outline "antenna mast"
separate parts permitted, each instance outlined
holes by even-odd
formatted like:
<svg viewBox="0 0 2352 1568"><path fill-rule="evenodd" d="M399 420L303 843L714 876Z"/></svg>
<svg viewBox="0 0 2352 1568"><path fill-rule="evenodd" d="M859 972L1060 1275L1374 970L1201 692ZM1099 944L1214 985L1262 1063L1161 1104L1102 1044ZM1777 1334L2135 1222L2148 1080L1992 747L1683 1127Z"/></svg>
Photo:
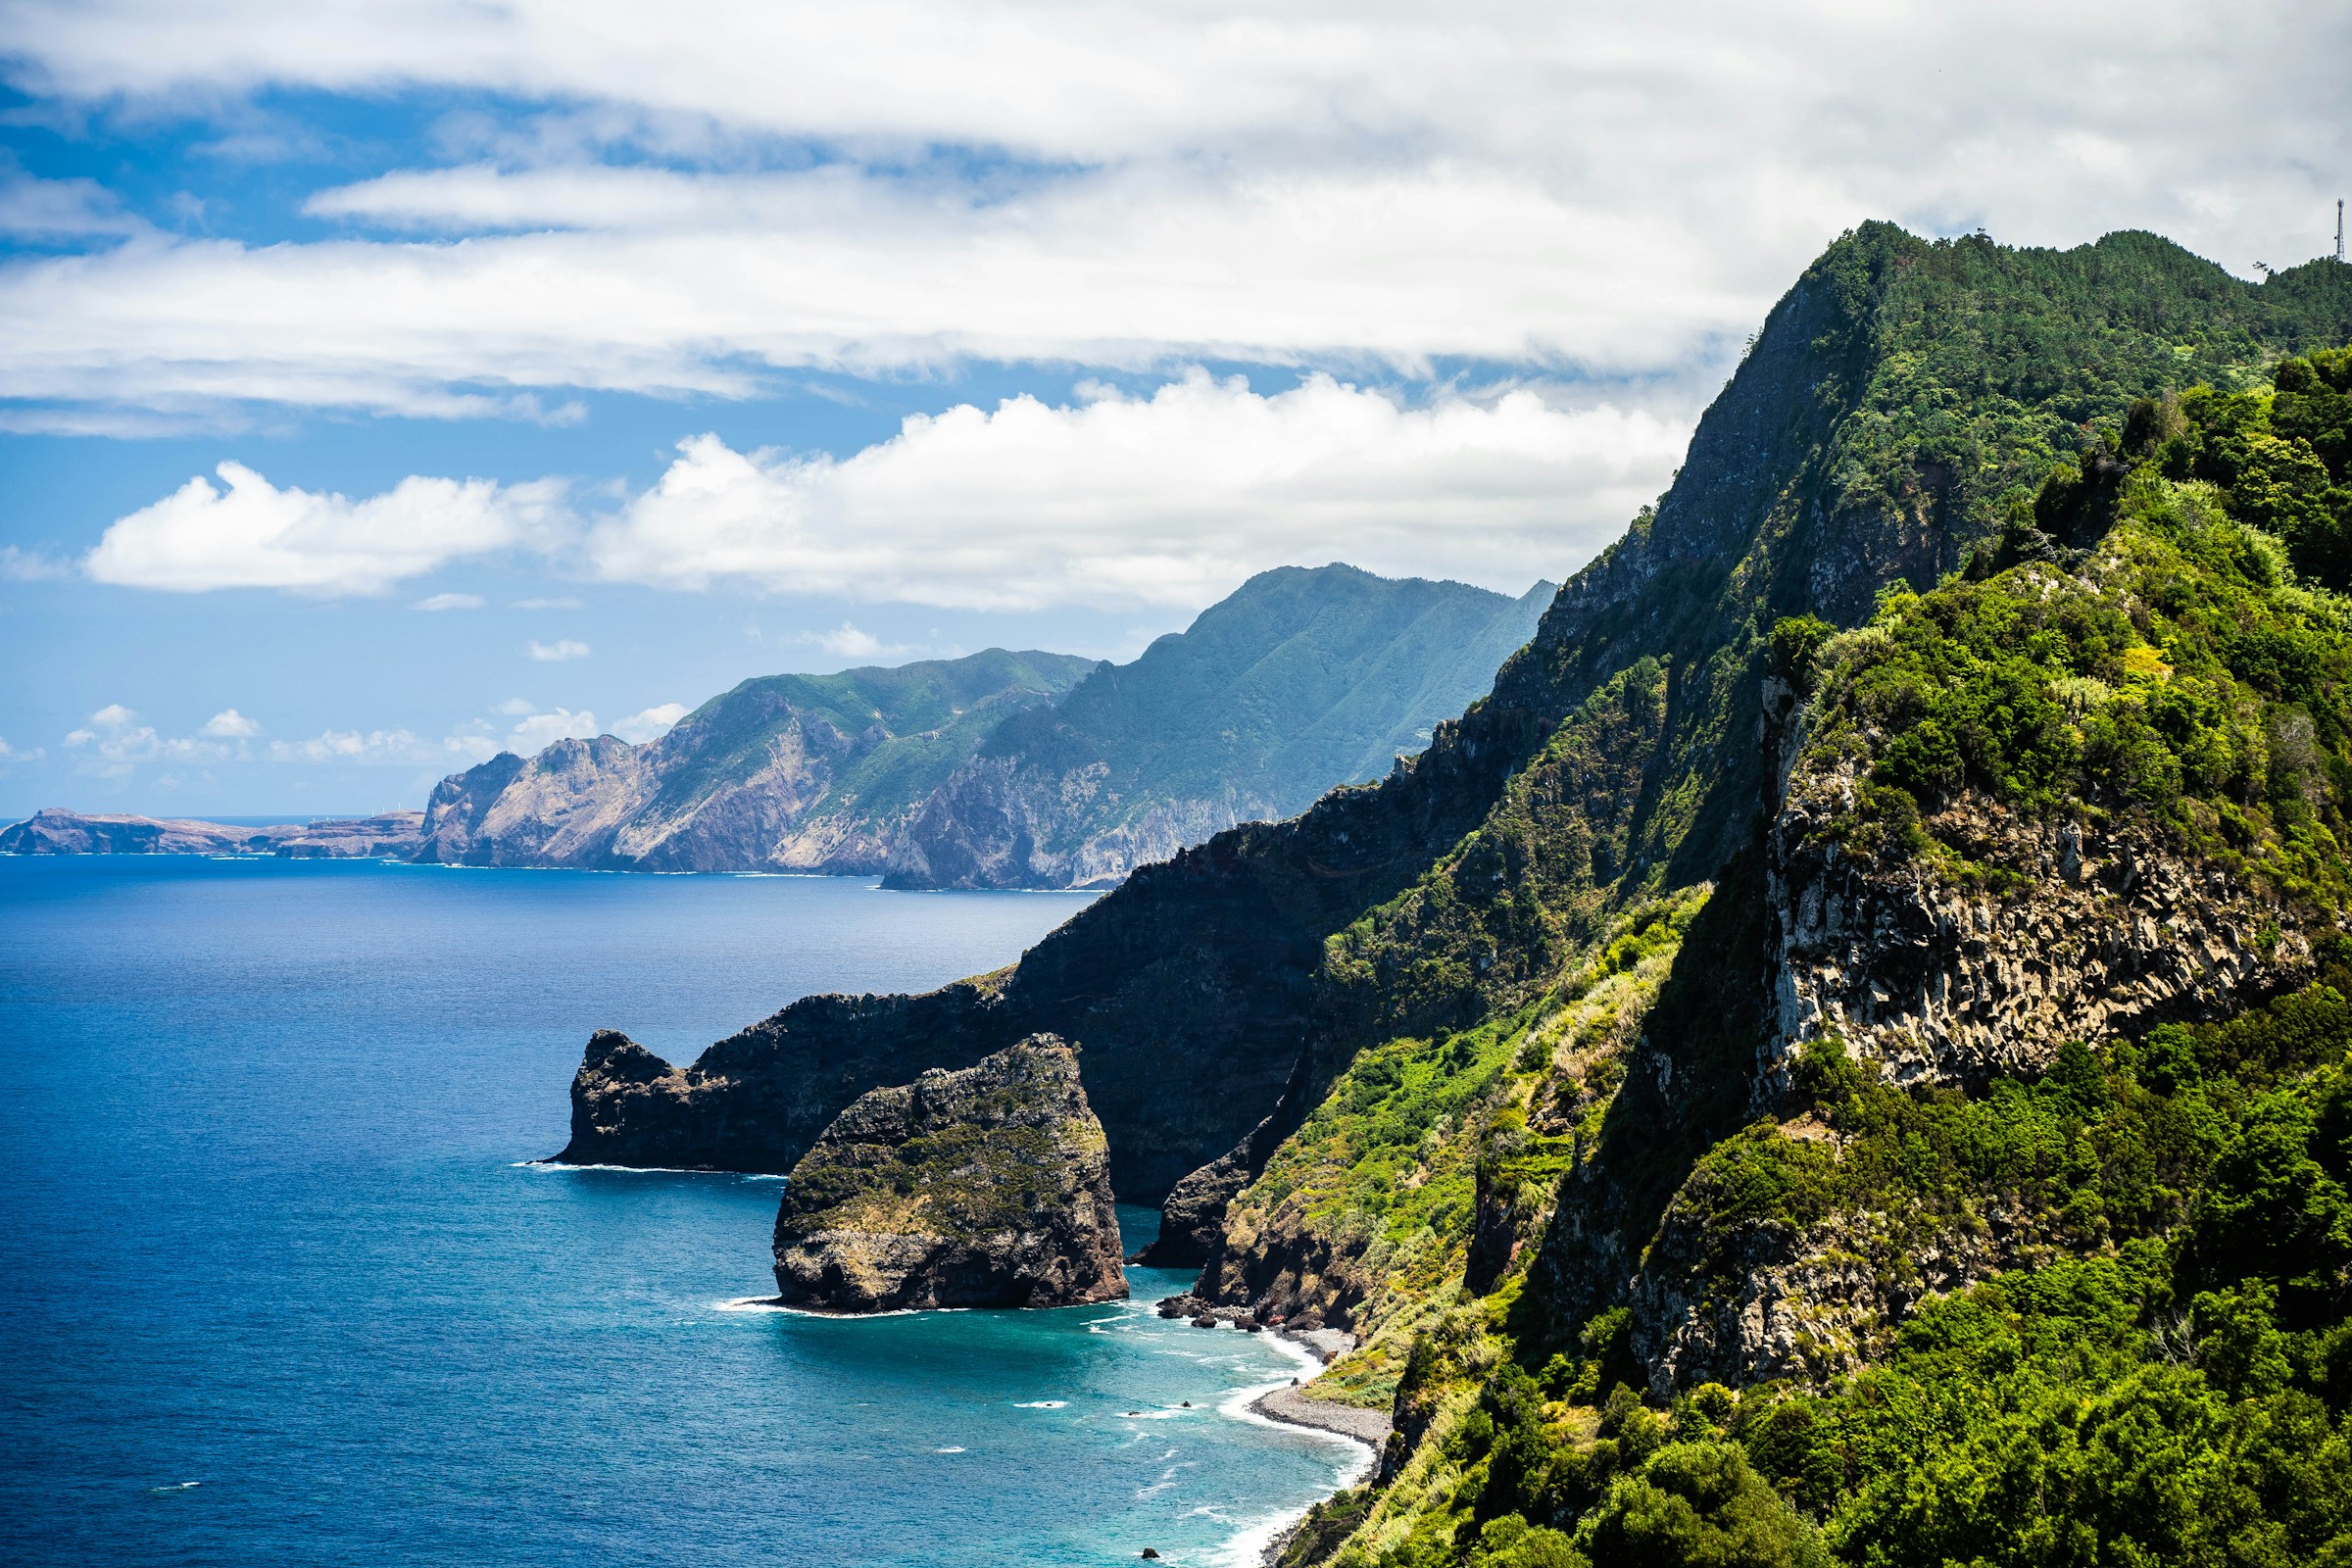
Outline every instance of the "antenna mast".
<svg viewBox="0 0 2352 1568"><path fill-rule="evenodd" d="M2345 262L2344 221L2344 200L2339 198L2338 203L2335 259L2339 264Z"/></svg>

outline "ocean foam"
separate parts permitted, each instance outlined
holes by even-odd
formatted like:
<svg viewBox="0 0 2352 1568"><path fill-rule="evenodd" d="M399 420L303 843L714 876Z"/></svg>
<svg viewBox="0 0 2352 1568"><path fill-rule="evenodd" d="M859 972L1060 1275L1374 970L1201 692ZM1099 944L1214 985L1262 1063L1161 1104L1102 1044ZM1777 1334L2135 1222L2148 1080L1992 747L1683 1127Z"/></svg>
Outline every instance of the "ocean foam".
<svg viewBox="0 0 2352 1568"><path fill-rule="evenodd" d="M774 1313L832 1322L850 1322L905 1316L920 1315L920 1309L907 1308L866 1313L844 1313L817 1311L784 1304L769 1298L742 1298L711 1302L711 1310L742 1313Z"/></svg>
<svg viewBox="0 0 2352 1568"><path fill-rule="evenodd" d="M1066 1401L1057 1399L1043 1399L1045 1400L1021 1401L1015 1402L1013 1407L1027 1409L1058 1409L1066 1407Z"/></svg>
<svg viewBox="0 0 2352 1568"><path fill-rule="evenodd" d="M511 1162L509 1168L567 1172L618 1172L636 1174L678 1174L730 1177L744 1181L780 1182L787 1180L784 1174L726 1171L679 1167L650 1167L604 1163L571 1163L551 1159L533 1159Z"/></svg>

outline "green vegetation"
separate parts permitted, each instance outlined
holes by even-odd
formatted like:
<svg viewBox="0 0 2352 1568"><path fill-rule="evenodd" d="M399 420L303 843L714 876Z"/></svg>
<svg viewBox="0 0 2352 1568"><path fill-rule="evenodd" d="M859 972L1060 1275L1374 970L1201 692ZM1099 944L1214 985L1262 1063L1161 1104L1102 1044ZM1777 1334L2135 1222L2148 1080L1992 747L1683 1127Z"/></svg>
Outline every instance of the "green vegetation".
<svg viewBox="0 0 2352 1568"><path fill-rule="evenodd" d="M2352 790L2352 552L2344 460L2352 439L2352 358L2244 315L2165 352L2082 356L2026 415L1983 389L1870 450L1921 452L1934 429L1975 441L1981 524L1923 593L1894 582L1842 633L1819 614L1751 619L1750 665L1807 696L1806 767L1855 770L1859 808L1818 826L1852 852L1927 860L1940 879L2009 897L2031 886L2025 872L1973 863L1961 803L1989 803L2020 818L2141 823L2219 874L2282 898L2318 934L2311 979L2230 1019L2062 1049L2047 1072L1960 1088L1893 1085L1829 1036L1807 1045L1768 1116L1747 1100L1762 976L1732 956L1761 948L1765 885L1752 857L1735 857L1647 970L1644 916L1610 913L1643 897L1642 818L1671 797L1693 685L1664 660L1630 662L1576 709L1440 871L1331 944L1337 981L1468 1020L1493 1083L1528 1082L1486 1101L1474 1205L1542 1213L1552 1240L1495 1275L1426 1278L1370 1348L1394 1378L1401 1438L1386 1484L1341 1499L1285 1560L1361 1568L1646 1564L1863 1565L2352 1564L2352 941L2328 933L2352 901L2344 805ZM1670 1280L1693 1314L1735 1311L1762 1256L1822 1258L1863 1284L1853 1305L1813 1311L1780 1381L1669 1389L1639 1282ZM1499 1053L1570 990L1531 970L1580 938L1590 975L1625 956L1651 978L1637 1011L1642 1051ZM1392 1109L1365 1092L1325 1102L1315 1142L1340 1149ZM1934 355L1877 369L1872 388L1917 387ZM1975 1284L1938 1297L1927 1263L1958 1255ZM1849 471L1845 495L1915 504ZM2163 374L2195 364L2199 385L2168 395ZM1537 1153L1522 1173L1508 1166L1518 1136Z"/></svg>
<svg viewBox="0 0 2352 1568"><path fill-rule="evenodd" d="M2321 982L2223 1025L2170 1026L2098 1054L2076 1047L2039 1082L2001 1081L1979 1100L1948 1092L1913 1097L1860 1071L1833 1045L1808 1054L1804 1094L1841 1138L1835 1150L1757 1126L1709 1153L1677 1207L1717 1236L1758 1221L1809 1225L1837 1212L1892 1212L1924 1232L1979 1224L1989 1207L2042 1218L2046 1259L1922 1307L1871 1363L1807 1387L1700 1385L1658 1411L1619 1381L1604 1400L1598 1387L1624 1360L1625 1308L1595 1316L1573 1348L1530 1369L1535 1349L1503 1331L1507 1312L1456 1312L1445 1351L1417 1357L1420 1377L1470 1389L1335 1560L1391 1568L1458 1563L2018 1564L2352 1562L2352 944L2338 944Z"/></svg>
<svg viewBox="0 0 2352 1568"><path fill-rule="evenodd" d="M828 729L845 750L869 737L872 744L835 772L811 814L883 819L913 807L966 760L995 727L1022 709L1060 698L1099 666L1097 661L1056 654L991 650L955 661L926 661L894 667L863 667L827 675L780 675L751 679L700 707L673 730L669 750L686 754L691 763L668 770L656 805L670 813L751 779L773 762L772 748L783 731L796 723L820 738Z"/></svg>
<svg viewBox="0 0 2352 1568"><path fill-rule="evenodd" d="M2132 447L2108 431L2016 506L2003 540L1973 557L1966 576L1928 593L1889 592L1866 628L1822 642L1809 623L1786 622L1774 641L1799 676L1818 683L1813 751L1868 762L1861 812L1834 828L1856 849L1959 855L1921 822L1969 790L2032 813L2142 813L2216 861L2325 909L2346 902L2343 803L2352 767L2352 605L2300 580L2277 542L2254 524L2285 518L2311 553L2328 546L2330 509L2352 504L2300 436L2291 445L2319 475L2302 514L2287 514L2262 465L2230 456L2265 442L2270 396L2197 388L2180 398L2134 408ZM2352 355L2324 353L2278 367L2290 383L2352 376ZM2297 422L2339 454L2346 442L2307 414ZM2090 543L2072 551L2058 541L2088 531ZM2194 475L2232 472L2228 488Z"/></svg>
<svg viewBox="0 0 2352 1568"><path fill-rule="evenodd" d="M1055 798L1083 786L1083 810L1054 826L1054 849L1065 849L1171 803L1235 802L1277 817L1296 814L1332 787L1383 776L1398 755L1424 750L1437 723L1454 717L1486 691L1497 666L1531 635L1555 587L1542 581L1516 600L1461 583L1380 577L1345 564L1262 572L1199 616L1185 632L1157 639L1135 662L1099 669L1056 706L1012 719L989 738L980 755L1008 760L1051 780Z"/></svg>
<svg viewBox="0 0 2352 1568"><path fill-rule="evenodd" d="M1328 1295L1308 1303L1324 1313L1344 1312L1368 1344L1318 1388L1348 1402L1389 1404L1419 1323L1458 1302L1465 1274L1490 1284L1512 1245L1538 1233L1559 1181L1592 1134L1620 1077L1629 1042L1707 894L1703 888L1625 915L1556 985L1515 1011L1469 1030L1391 1040L1360 1054L1232 1207L1227 1234L1246 1250L1294 1248L1308 1238L1348 1260L1323 1278ZM1471 1256L1484 1214L1495 1260Z"/></svg>

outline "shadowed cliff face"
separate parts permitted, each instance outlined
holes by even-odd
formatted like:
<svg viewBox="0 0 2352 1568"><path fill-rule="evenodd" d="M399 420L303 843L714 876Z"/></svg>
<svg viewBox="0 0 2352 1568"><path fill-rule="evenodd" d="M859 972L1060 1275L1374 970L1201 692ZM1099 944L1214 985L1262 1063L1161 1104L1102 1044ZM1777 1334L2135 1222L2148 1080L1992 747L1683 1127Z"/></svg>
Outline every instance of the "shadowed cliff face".
<svg viewBox="0 0 2352 1568"><path fill-rule="evenodd" d="M1752 350L1700 423L1673 489L1557 595L1530 644L1502 666L1492 693L1378 784L1335 791L1292 822L1245 825L1136 873L997 978L913 999L813 999L786 1009L652 1084L617 1084L595 1048L574 1089L573 1159L781 1170L842 1104L913 1066L963 1065L1026 1034L1048 1029L1083 1045L1087 1091L1105 1128L1121 1196L1152 1200L1240 1146L1300 1081L1307 1105L1365 1043L1484 1016L1537 992L1629 902L1707 880L1754 834L1769 773L1760 698L1773 620L1807 610L1851 624L1898 575L1930 582L1994 526L1993 498L2042 466L2088 406L2193 374L2173 349L2173 294L2204 290L2253 316L2263 299L2211 267L2146 236L2120 236L2060 258L2032 253L2032 268L2073 270L2068 286L2034 298L2106 359L2089 368L2004 368L2005 423L1902 431L1937 372L1954 377L1954 399L1981 395L1986 352L1945 352L1985 320L1984 299L2040 286L2021 256L1978 240L1932 246L1878 224L1834 245L1776 307ZM1728 1115L1741 1113L1758 1040L1743 1032ZM1188 1184L1187 1226L1209 1220L1198 1198L1226 1180ZM2097 292L2111 272L2142 291L2115 306ZM2231 326L2213 352L2238 354L2253 328ZM1624 1200L1654 1217L1667 1192Z"/></svg>

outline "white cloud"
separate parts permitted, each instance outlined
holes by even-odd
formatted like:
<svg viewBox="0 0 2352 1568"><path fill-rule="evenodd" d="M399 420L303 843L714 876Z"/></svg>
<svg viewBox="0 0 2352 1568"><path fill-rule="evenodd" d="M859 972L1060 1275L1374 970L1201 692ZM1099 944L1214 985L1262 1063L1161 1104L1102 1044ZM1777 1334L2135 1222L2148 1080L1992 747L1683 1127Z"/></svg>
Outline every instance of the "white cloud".
<svg viewBox="0 0 2352 1568"><path fill-rule="evenodd" d="M420 763L447 764L454 760L479 761L494 754L495 748L478 735L454 735L437 742L419 736L404 727L387 730L327 730L309 740L271 742L268 753L272 761L311 764L414 765Z"/></svg>
<svg viewBox="0 0 2352 1568"><path fill-rule="evenodd" d="M1380 572L1456 577L1513 591L1573 567L1661 488L1682 449L1681 429L1652 416L1604 408L1563 412L1527 388L1483 401L1447 396L1420 409L1318 374L1272 396L1197 371L1143 398L1104 392L1079 406L1050 407L1027 397L907 420L899 436L842 460L736 453L713 435L689 439L662 479L590 535L593 568L610 579L690 588L730 577L783 590L987 610L1088 604L1201 607L1265 566L1341 560Z"/></svg>
<svg viewBox="0 0 2352 1568"><path fill-rule="evenodd" d="M11 544L0 548L0 580L26 582L54 580L72 575L72 566L67 563L34 551L30 553Z"/></svg>
<svg viewBox="0 0 2352 1568"><path fill-rule="evenodd" d="M221 718L236 717L233 710L218 716L194 737L166 738L150 725L139 724L136 712L122 704L110 704L93 712L85 726L72 730L63 743L80 770L107 777L125 777L140 764L151 762L179 763L224 761L243 755L243 748L227 744L228 737L213 728Z"/></svg>
<svg viewBox="0 0 2352 1568"><path fill-rule="evenodd" d="M45 748L37 747L28 752L21 751L14 748L4 738L0 738L0 764L44 760L47 755Z"/></svg>
<svg viewBox="0 0 2352 1568"><path fill-rule="evenodd" d="M262 724L231 708L215 714L199 731L201 735L222 738L250 738L260 735Z"/></svg>
<svg viewBox="0 0 2352 1568"><path fill-rule="evenodd" d="M473 610L483 608L486 602L482 596L468 593L444 592L432 595L416 602L412 608L427 612L438 612L460 610Z"/></svg>
<svg viewBox="0 0 2352 1568"><path fill-rule="evenodd" d="M147 225L122 211L116 196L88 178L50 180L32 177L18 172L0 172L0 232L30 238L54 238L95 235L124 235L142 232Z"/></svg>
<svg viewBox="0 0 2352 1568"><path fill-rule="evenodd" d="M517 697L507 700L499 705L494 710L504 715L513 716L526 715L537 710L537 706L526 699Z"/></svg>
<svg viewBox="0 0 2352 1568"><path fill-rule="evenodd" d="M526 644L525 652L532 661L547 662L564 662L590 657L592 650L588 644L573 639L560 639L550 644L535 639Z"/></svg>
<svg viewBox="0 0 2352 1568"><path fill-rule="evenodd" d="M666 703L648 708L615 723L611 731L623 740L641 744L657 738L675 725L690 710L685 704Z"/></svg>
<svg viewBox="0 0 2352 1568"><path fill-rule="evenodd" d="M839 627L828 631L801 633L801 640L820 647L837 658L860 661L866 661L906 656L916 651L912 646L888 643L845 620Z"/></svg>
<svg viewBox="0 0 2352 1568"><path fill-rule="evenodd" d="M381 593L397 582L452 561L544 539L557 517L561 487L551 481L506 488L482 479L407 478L388 492L363 501L273 485L240 463L224 462L217 469L226 491L198 476L167 498L112 523L82 562L89 576L106 583L187 592L239 587L270 587L318 595Z"/></svg>
<svg viewBox="0 0 2352 1568"><path fill-rule="evenodd" d="M551 710L529 714L514 725L506 740L505 749L528 757L556 740L565 738L592 739L602 733L593 711L584 710L576 712L560 707Z"/></svg>
<svg viewBox="0 0 2352 1568"><path fill-rule="evenodd" d="M582 608L582 601L573 597L534 597L513 601L509 608L533 611L556 610L576 610Z"/></svg>
<svg viewBox="0 0 2352 1568"><path fill-rule="evenodd" d="M566 107L445 138L455 167L413 169L315 196L311 210L365 225L471 236L464 245L351 239L255 246L137 235L107 254L27 260L0 270L0 314L22 326L0 346L0 395L157 406L212 398L563 418L532 388L753 391L772 366L921 366L967 355L1130 365L1224 356L1352 364L1455 355L1645 371L1672 368L1740 336L1827 238L1865 216L2066 244L2120 226L2152 226L2237 268L2322 249L2352 120L2312 110L2340 98L2352 11L2305 0L2241 13L2177 3L1904 7L1485 3L1446 7L887 0L868 6L695 5L685 17L617 0L530 0L466 9L417 0L338 9L299 28L264 0L17 0L8 72L24 90L75 104L186 105L273 85L372 94L458 87ZM742 173L781 140L844 160L810 172Z"/></svg>

